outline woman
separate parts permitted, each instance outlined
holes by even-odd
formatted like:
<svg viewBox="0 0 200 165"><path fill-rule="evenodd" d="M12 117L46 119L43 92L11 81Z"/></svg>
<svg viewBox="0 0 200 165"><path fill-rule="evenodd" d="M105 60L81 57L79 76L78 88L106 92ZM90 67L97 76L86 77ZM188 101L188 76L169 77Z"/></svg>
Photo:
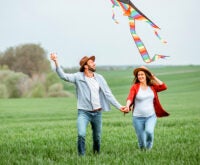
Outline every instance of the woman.
<svg viewBox="0 0 200 165"><path fill-rule="evenodd" d="M139 148L142 149L151 149L153 145L154 134L154 130L156 123L157 117L162 117L170 115L162 108L162 107L159 101L157 93L158 92L162 91L167 89L167 86L160 80L149 71L146 67L142 66L143 67L136 68L133 73L135 77L134 79L134 83L131 88L128 96L127 99L126 107L130 109L130 108L133 104L133 125L135 129L137 135Z"/></svg>

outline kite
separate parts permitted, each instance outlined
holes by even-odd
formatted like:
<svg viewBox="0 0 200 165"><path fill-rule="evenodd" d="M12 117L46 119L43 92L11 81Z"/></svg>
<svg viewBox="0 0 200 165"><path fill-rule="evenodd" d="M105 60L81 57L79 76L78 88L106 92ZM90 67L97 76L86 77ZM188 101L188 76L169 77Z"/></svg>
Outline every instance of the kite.
<svg viewBox="0 0 200 165"><path fill-rule="evenodd" d="M163 59L168 56L163 55L159 54L155 54L151 59L148 53L146 48L145 48L144 44L140 38L137 34L135 28L135 20L144 21L148 23L154 30L155 35L157 36L162 43L168 43L160 37L158 33L158 31L160 28L148 18L138 9L136 7L130 0L111 0L111 1L113 5L113 13L112 18L118 25L118 21L115 18L114 7L116 6L121 8L124 14L124 16L128 16L130 29L131 34L134 41L139 51L144 62L149 63L161 58Z"/></svg>

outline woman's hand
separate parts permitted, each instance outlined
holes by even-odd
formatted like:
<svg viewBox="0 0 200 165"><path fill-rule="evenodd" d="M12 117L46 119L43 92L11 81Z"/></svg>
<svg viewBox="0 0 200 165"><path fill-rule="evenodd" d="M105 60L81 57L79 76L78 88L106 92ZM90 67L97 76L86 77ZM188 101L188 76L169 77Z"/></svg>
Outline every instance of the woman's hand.
<svg viewBox="0 0 200 165"><path fill-rule="evenodd" d="M120 111L126 113L130 112L129 111L129 108L125 106L124 106L120 108Z"/></svg>

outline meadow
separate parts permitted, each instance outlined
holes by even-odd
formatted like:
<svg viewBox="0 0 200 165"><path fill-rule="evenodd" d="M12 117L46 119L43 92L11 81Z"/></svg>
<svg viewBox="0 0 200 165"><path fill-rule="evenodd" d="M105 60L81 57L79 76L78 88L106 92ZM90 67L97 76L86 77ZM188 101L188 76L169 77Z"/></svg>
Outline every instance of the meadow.
<svg viewBox="0 0 200 165"><path fill-rule="evenodd" d="M120 164L145 164L158 165L162 164L169 165L195 165L199 164L200 158L200 92L200 66L165 66L160 67L152 67L151 69L157 77L164 81L168 87L166 91L159 93L160 100L164 108L170 113L170 117L160 118L158 119L155 131L155 136L153 149L149 151L142 151L138 149L136 136L132 124L132 118L131 113L124 116L121 112L113 107L111 111L107 112L103 112L103 127L101 151L101 155L93 155L92 150L92 139L90 126L88 125L86 141L86 156L80 158L77 154L77 147L76 143L77 139L76 118L77 118L76 97L74 96L66 98L42 98L4 99L0 99L0 165L25 165L40 164L44 165L63 164L93 164L97 165ZM99 71L106 79L113 93L120 102L124 104L132 82L132 67L127 69L104 71ZM65 89L75 93L74 87L68 85Z"/></svg>

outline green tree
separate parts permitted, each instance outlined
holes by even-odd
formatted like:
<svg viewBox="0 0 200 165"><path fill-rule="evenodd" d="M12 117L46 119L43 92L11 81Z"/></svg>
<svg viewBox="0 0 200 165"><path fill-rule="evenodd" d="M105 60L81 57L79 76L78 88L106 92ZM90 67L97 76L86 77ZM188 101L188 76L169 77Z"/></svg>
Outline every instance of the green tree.
<svg viewBox="0 0 200 165"><path fill-rule="evenodd" d="M11 47L9 48L5 51L5 52L1 54L0 64L1 66L6 65L7 65L9 69L14 70L15 70L14 66L16 58L15 57L15 49Z"/></svg>
<svg viewBox="0 0 200 165"><path fill-rule="evenodd" d="M10 68L9 69L13 70L17 72L22 72L30 76L31 77L35 74L37 74L46 73L50 71L50 63L46 56L46 51L38 44L25 44L15 47L11 47L6 50L1 57L1 61L0 64L2 65L6 65Z"/></svg>

